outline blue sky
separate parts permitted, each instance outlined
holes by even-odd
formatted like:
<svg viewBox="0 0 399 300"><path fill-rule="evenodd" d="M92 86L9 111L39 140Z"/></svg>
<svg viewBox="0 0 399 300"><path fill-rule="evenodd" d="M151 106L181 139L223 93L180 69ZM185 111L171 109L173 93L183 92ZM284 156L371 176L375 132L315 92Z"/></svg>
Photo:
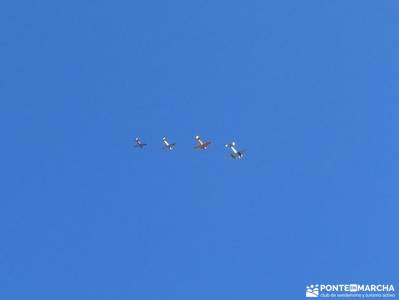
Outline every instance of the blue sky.
<svg viewBox="0 0 399 300"><path fill-rule="evenodd" d="M0 131L1 135L0 252L0 299L304 299L306 285L313 283L398 283L398 152L399 3L392 1L152 1L4 1L0 5ZM248 151L244 160L232 161L223 145L233 140ZM197 134L213 141L207 152L197 152L192 149ZM174 152L161 151L161 138L165 135L178 144ZM142 151L132 147L135 136L139 136L150 145Z"/></svg>

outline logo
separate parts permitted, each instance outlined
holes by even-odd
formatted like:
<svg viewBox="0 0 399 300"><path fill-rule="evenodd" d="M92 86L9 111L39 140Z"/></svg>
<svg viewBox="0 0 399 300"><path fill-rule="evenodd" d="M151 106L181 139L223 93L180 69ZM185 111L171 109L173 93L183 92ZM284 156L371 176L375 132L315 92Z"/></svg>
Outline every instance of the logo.
<svg viewBox="0 0 399 300"><path fill-rule="evenodd" d="M306 286L306 298L370 298L396 298L395 289L394 285L390 284L360 284L353 283L349 284L313 284Z"/></svg>
<svg viewBox="0 0 399 300"><path fill-rule="evenodd" d="M306 287L306 297L309 298L317 298L319 295L319 286L318 284L314 285L313 284Z"/></svg>

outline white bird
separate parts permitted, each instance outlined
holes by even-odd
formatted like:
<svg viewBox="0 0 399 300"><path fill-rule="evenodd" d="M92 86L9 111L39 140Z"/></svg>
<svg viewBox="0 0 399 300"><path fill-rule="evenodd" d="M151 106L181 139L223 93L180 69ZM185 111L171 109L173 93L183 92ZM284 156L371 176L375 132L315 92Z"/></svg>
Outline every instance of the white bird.
<svg viewBox="0 0 399 300"><path fill-rule="evenodd" d="M164 150L168 150L170 151L174 149L176 144L177 143L170 143L168 142L166 137L162 137L164 138L162 140L164 145L163 148Z"/></svg>
<svg viewBox="0 0 399 300"><path fill-rule="evenodd" d="M230 156L234 159L239 159L243 158L245 151L246 150L238 150L236 149L236 145L234 141L233 142L226 144L225 147L230 148L231 151Z"/></svg>
<svg viewBox="0 0 399 300"><path fill-rule="evenodd" d="M147 144L142 142L140 138L138 137L137 136L135 140L136 144L134 147L138 148L142 148L141 149L145 147L143 146L147 146Z"/></svg>

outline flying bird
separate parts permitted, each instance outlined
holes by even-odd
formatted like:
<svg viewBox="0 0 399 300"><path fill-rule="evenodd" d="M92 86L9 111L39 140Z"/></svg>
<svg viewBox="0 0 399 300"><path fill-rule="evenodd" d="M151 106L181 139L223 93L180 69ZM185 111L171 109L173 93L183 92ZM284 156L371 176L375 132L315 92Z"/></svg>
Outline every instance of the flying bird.
<svg viewBox="0 0 399 300"><path fill-rule="evenodd" d="M162 137L164 138L162 140L164 145L163 148L165 150L171 151L172 150L175 148L176 143L170 143L168 142L166 137Z"/></svg>
<svg viewBox="0 0 399 300"><path fill-rule="evenodd" d="M147 144L142 142L140 138L138 137L136 137L135 141L136 145L134 147L142 149L143 148L145 147L143 146L147 146Z"/></svg>
<svg viewBox="0 0 399 300"><path fill-rule="evenodd" d="M244 155L245 151L246 150L238 150L237 151L235 142L231 142L231 143L225 145L225 147L229 148L231 151L230 156L234 159L242 159Z"/></svg>
<svg viewBox="0 0 399 300"><path fill-rule="evenodd" d="M208 148L209 144L211 144L211 141L204 142L200 137L200 136L196 135L198 136L195 136L195 141L196 139L197 144L194 148L196 149L205 150Z"/></svg>

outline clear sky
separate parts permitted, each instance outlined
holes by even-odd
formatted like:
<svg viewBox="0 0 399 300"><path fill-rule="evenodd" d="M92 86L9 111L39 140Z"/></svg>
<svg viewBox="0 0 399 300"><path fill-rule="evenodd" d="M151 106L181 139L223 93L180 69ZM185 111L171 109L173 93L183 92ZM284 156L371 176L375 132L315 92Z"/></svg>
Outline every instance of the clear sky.
<svg viewBox="0 0 399 300"><path fill-rule="evenodd" d="M189 299L304 299L306 285L313 283L393 283L399 289L398 202L399 54L399 3L395 1L297 1L182 1L49 1L6 0L0 3L0 183L0 299L14 300ZM230 160L224 144L233 140L248 152L244 160ZM206 152L193 150L194 136L198 134L213 142ZM165 135L178 144L174 152L161 151L161 138ZM142 150L133 148L133 139L139 135L149 146Z"/></svg>

